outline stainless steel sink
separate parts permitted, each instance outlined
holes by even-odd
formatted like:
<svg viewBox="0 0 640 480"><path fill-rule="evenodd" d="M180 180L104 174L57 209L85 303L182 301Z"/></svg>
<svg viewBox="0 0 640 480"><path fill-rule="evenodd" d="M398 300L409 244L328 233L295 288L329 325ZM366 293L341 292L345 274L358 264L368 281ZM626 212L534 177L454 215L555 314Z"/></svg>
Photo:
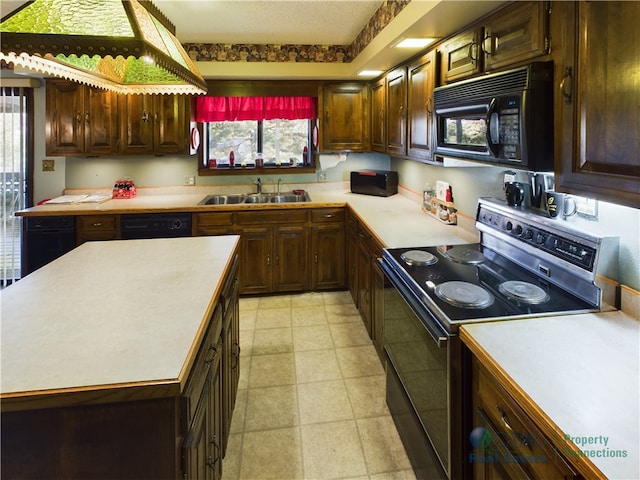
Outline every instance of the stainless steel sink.
<svg viewBox="0 0 640 480"><path fill-rule="evenodd" d="M209 195L202 200L198 205L216 205L235 204L239 204L244 202L246 196L243 194L232 194L228 195Z"/></svg>
<svg viewBox="0 0 640 480"><path fill-rule="evenodd" d="M267 194L251 194L253 195L248 195L245 199L244 203L252 203L257 204L270 203L271 199L271 196Z"/></svg>
<svg viewBox="0 0 640 480"><path fill-rule="evenodd" d="M199 202L198 205L222 205L245 204L287 203L294 203L309 202L311 197L305 192L302 194L295 194L291 191L278 194L274 193L250 194L230 194L226 195L216 194L208 195Z"/></svg>
<svg viewBox="0 0 640 480"><path fill-rule="evenodd" d="M275 203L301 202L308 202L309 199L306 193L301 195L289 194L284 194L276 195L278 194L272 196L272 202Z"/></svg>

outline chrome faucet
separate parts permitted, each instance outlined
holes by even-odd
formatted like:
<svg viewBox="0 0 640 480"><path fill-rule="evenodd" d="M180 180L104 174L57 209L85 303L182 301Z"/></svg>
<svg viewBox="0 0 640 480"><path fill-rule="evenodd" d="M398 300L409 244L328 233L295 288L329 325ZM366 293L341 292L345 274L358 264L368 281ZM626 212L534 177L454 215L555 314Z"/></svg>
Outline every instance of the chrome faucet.
<svg viewBox="0 0 640 480"><path fill-rule="evenodd" d="M260 178L256 178L258 179L253 183L256 185L257 189L257 194L261 194L262 192L262 183Z"/></svg>
<svg viewBox="0 0 640 480"><path fill-rule="evenodd" d="M282 178L278 178L277 183L277 195L280 195L280 184L282 180Z"/></svg>

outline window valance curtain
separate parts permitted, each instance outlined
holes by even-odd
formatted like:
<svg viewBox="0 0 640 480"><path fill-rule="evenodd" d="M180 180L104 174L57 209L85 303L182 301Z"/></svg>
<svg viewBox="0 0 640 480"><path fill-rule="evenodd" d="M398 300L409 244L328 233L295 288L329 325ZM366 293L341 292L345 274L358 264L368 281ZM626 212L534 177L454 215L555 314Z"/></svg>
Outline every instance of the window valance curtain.
<svg viewBox="0 0 640 480"><path fill-rule="evenodd" d="M317 97L229 97L199 96L194 99L195 122L209 122L254 120L258 121L263 120L284 119L288 120L307 119L317 119Z"/></svg>

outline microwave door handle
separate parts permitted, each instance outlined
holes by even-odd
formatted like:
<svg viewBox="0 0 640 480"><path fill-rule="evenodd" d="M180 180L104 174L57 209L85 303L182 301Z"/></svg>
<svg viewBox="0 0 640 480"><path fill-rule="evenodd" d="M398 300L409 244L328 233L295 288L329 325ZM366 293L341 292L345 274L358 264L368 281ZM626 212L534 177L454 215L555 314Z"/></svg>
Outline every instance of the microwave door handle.
<svg viewBox="0 0 640 480"><path fill-rule="evenodd" d="M499 131L499 121L500 123L499 115L497 111L497 103L495 98L492 98L488 109L486 118L487 128L486 137L487 135L487 146L494 157L498 157Z"/></svg>

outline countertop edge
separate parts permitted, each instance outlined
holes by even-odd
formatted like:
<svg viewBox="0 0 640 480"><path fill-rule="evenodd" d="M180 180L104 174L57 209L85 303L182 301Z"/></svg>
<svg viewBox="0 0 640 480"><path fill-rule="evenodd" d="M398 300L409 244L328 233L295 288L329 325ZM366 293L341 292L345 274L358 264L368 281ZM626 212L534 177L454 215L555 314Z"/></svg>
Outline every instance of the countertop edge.
<svg viewBox="0 0 640 480"><path fill-rule="evenodd" d="M476 340L463 324L459 331L460 339L505 389L510 396L522 407L540 429L550 438L564 438L565 433L558 426L514 380L501 366ZM571 458L570 463L586 478L608 479L587 457L580 454L581 450L572 443L565 443L562 447L571 449L576 455Z"/></svg>

